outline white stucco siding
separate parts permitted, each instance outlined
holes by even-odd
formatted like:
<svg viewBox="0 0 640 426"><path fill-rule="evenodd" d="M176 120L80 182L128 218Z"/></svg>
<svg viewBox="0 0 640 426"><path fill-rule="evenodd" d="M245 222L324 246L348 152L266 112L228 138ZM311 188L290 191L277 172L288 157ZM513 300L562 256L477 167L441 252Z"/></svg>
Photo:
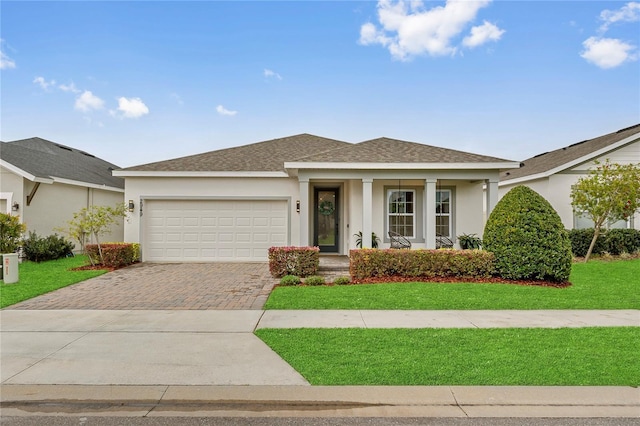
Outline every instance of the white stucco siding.
<svg viewBox="0 0 640 426"><path fill-rule="evenodd" d="M26 195L23 209L23 218L28 231L33 231L44 237L54 233L63 234L58 228L65 228L68 221L72 219L74 214L82 209L93 205L98 206L113 206L124 201L121 193L65 184L53 183L55 184L41 184L35 193L30 205L26 206ZM101 241L123 241L123 219L113 227L110 233L101 237ZM35 183L27 181L25 187L25 194L30 193Z"/></svg>
<svg viewBox="0 0 640 426"><path fill-rule="evenodd" d="M15 215L22 216L22 207L25 202L25 198L23 184L23 178L20 176L2 167L0 171L0 199L5 200L5 205L4 203L5 210L1 210L5 213L9 213ZM16 202L19 204L19 210L16 212L11 211L11 205Z"/></svg>
<svg viewBox="0 0 640 426"><path fill-rule="evenodd" d="M484 231L483 210L483 204L484 200L482 188L483 182L469 183L458 182L455 187L455 237L464 234L476 234L481 239Z"/></svg>

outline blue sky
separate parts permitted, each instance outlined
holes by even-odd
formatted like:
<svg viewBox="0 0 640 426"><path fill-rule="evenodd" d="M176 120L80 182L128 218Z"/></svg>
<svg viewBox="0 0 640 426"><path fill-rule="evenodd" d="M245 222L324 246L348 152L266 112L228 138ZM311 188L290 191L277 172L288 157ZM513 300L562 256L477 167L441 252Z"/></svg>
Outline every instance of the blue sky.
<svg viewBox="0 0 640 426"><path fill-rule="evenodd" d="M353 142L384 136L517 160L640 123L640 2L556 1L389 1L335 1L57 2L1 1L0 6L1 89L0 140L7 141L37 136L84 150L124 167L297 134L308 133Z"/></svg>

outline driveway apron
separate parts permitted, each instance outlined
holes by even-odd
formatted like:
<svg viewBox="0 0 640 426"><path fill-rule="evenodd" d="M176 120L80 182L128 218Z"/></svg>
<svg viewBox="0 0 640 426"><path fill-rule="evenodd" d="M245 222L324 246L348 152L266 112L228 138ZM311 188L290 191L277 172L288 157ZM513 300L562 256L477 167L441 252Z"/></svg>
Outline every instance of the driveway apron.
<svg viewBox="0 0 640 426"><path fill-rule="evenodd" d="M84 309L107 310L214 310L237 309L261 309L277 280L270 277L267 263L198 263L176 264L142 263L106 274L26 301L12 306L7 309Z"/></svg>

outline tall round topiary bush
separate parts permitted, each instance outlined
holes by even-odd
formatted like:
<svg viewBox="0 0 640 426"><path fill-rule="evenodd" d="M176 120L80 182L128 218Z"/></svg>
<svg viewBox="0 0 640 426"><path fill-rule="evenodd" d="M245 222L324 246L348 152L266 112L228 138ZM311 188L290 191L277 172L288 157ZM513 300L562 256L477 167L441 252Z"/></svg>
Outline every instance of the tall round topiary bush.
<svg viewBox="0 0 640 426"><path fill-rule="evenodd" d="M570 240L558 214L544 198L530 188L521 185L512 189L497 203L486 224L483 239L485 249L495 254L495 266L497 274L506 279L525 280L542 280L558 282L567 282L571 271L572 257Z"/></svg>

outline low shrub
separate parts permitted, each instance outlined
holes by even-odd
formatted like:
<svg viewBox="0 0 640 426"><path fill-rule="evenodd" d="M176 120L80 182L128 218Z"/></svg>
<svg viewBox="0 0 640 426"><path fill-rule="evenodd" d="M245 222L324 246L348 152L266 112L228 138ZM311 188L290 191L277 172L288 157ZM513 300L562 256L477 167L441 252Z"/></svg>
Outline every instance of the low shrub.
<svg viewBox="0 0 640 426"><path fill-rule="evenodd" d="M605 238L605 246L607 252L613 255L619 255L623 253L628 253L630 254L640 250L640 230L630 229L611 229L606 231Z"/></svg>
<svg viewBox="0 0 640 426"><path fill-rule="evenodd" d="M285 276L281 278L279 284L282 286L295 286L300 284L301 283L301 279L297 276L293 275L285 275Z"/></svg>
<svg viewBox="0 0 640 426"><path fill-rule="evenodd" d="M20 217L0 212L0 253L13 253L17 251L23 234L26 230L26 226L20 222Z"/></svg>
<svg viewBox="0 0 640 426"><path fill-rule="evenodd" d="M640 251L640 230L630 229L611 229L609 230L602 230L597 240L593 250L593 254L601 254L608 253L614 255L619 255L623 253L627 253L631 254ZM592 227L585 229L574 229L568 231L573 255L577 257L585 257L593 237L594 231Z"/></svg>
<svg viewBox="0 0 640 426"><path fill-rule="evenodd" d="M348 285L350 282L350 278L345 276L341 276L334 279L333 282L334 285Z"/></svg>
<svg viewBox="0 0 640 426"><path fill-rule="evenodd" d="M102 252L102 260L101 262L98 246L97 244L89 244L85 246L86 253L91 259L93 264L100 264L107 267L117 268L133 264L135 261L136 255L134 245L131 243L111 243L109 244L101 244L100 248Z"/></svg>
<svg viewBox="0 0 640 426"><path fill-rule="evenodd" d="M584 257L586 254L593 238L594 230L592 227L587 229L573 229L568 231L568 235L571 243L572 255L578 257ZM605 240L604 233L600 233L593 250L593 254L601 254L606 251L605 246Z"/></svg>
<svg viewBox="0 0 640 426"><path fill-rule="evenodd" d="M324 285L326 283L324 278L325 277L313 275L315 276L310 276L305 279L304 282L305 285L314 286Z"/></svg>
<svg viewBox="0 0 640 426"><path fill-rule="evenodd" d="M268 249L269 265L269 269L272 276L276 278L280 278L286 275L295 275L300 277L304 277L316 274L319 266L319 247L299 247L289 246L287 247L272 247Z"/></svg>
<svg viewBox="0 0 640 426"><path fill-rule="evenodd" d="M404 250L386 249L382 250L364 249L350 250L350 272L352 280L356 281L374 277L390 277L397 276L423 278L438 277L483 278L492 276L494 268L494 255L490 252L478 250Z"/></svg>
<svg viewBox="0 0 640 426"><path fill-rule="evenodd" d="M38 233L31 231L23 241L23 252L26 259L30 261L39 262L58 259L73 255L74 244L63 237L56 234L50 235L46 237L41 237L36 234Z"/></svg>
<svg viewBox="0 0 640 426"><path fill-rule="evenodd" d="M106 242L101 244L104 246L105 244L109 245L118 244L130 244L133 246L134 254L134 263L139 262L140 262L141 258L140 245L139 243L135 243L117 242Z"/></svg>

